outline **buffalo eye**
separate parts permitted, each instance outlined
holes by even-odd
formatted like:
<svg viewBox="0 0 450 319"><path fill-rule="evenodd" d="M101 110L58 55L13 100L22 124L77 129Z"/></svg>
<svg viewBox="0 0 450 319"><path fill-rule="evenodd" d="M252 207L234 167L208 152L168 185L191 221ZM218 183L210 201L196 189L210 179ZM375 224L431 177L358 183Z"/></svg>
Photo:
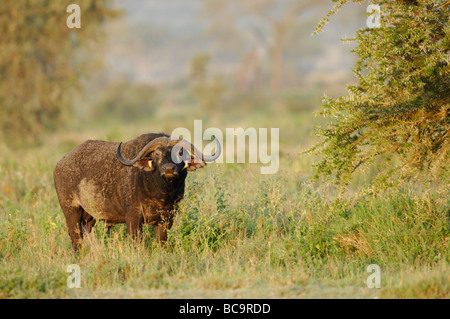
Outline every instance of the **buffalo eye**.
<svg viewBox="0 0 450 319"><path fill-rule="evenodd" d="M148 153L143 157L148 158L153 158L153 156L154 152L150 152Z"/></svg>

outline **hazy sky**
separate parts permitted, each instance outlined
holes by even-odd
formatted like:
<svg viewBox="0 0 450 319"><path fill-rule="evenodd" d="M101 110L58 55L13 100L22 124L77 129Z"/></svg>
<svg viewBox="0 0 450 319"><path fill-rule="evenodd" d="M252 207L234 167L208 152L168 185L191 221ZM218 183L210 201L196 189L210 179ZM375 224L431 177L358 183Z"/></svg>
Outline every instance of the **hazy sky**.
<svg viewBox="0 0 450 319"><path fill-rule="evenodd" d="M122 0L117 3L127 12L121 20L112 23L106 59L111 76L120 75L137 82L166 83L187 75L190 60L198 53L208 53L212 56L211 68L216 72L234 74L245 52L259 44L243 33L238 38L225 40L216 35L205 36L209 22L199 17L203 2L208 0ZM330 5L316 10L315 15L306 26L300 21L295 31L291 34L285 55L291 74L291 78L295 78L298 72L298 78L312 77L324 79L334 73L349 74L355 58L349 51L351 46L340 41L343 36L352 36L358 25L365 21L364 8L355 5L340 12L337 18L333 18L323 33L311 38L311 33L317 23L326 13L332 2L321 0Z"/></svg>

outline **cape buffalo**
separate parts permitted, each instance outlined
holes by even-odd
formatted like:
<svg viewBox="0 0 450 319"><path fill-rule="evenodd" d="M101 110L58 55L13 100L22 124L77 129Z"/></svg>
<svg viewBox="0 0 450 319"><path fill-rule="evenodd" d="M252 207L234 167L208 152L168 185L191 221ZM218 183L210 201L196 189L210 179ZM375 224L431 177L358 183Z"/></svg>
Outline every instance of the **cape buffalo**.
<svg viewBox="0 0 450 319"><path fill-rule="evenodd" d="M213 155L204 155L186 140L163 134L143 134L133 140L123 143L89 140L77 147L62 158L57 164L54 171L54 182L60 205L64 214L74 250L77 251L84 234L90 231L97 220L104 220L108 228L117 223L125 223L130 234L134 238L139 235L144 223L155 226L157 242L163 243L167 237L167 230L171 228L177 205L184 195L187 172L196 170L217 159L221 152L220 144L215 137L216 150Z"/></svg>

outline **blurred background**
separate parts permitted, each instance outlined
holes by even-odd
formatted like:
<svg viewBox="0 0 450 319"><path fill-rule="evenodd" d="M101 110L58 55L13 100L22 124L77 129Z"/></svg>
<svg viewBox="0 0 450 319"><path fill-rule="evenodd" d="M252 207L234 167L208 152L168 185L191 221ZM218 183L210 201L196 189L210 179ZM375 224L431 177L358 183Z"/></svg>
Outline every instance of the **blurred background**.
<svg viewBox="0 0 450 319"><path fill-rule="evenodd" d="M62 154L87 139L126 140L148 132L169 132L178 127L193 129L194 118L203 120L203 129L212 126L222 128L280 127L280 157L291 157L296 171L310 169L309 165L296 165L298 153L316 142L311 135L315 124L324 120L314 116L313 111L320 109L322 95L335 96L345 94L346 86L356 80L351 71L356 59L351 50L355 43L340 40L354 36L356 30L366 25L366 3L347 6L333 17L322 33L312 35L316 26L333 6L333 2L326 0L307 1L287 0L146 0L75 0L81 9L81 29L68 29L66 7L73 1L24 1L4 0L0 9L0 118L2 147L12 150L23 147L50 146Z"/></svg>

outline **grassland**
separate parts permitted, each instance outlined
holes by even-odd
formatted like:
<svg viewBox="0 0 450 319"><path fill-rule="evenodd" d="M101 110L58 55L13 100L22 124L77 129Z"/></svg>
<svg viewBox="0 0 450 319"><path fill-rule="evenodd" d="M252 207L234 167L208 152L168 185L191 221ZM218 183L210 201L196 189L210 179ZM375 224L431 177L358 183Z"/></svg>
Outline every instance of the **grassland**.
<svg viewBox="0 0 450 319"><path fill-rule="evenodd" d="M273 175L259 175L259 164L212 164L188 177L186 195L166 246L162 248L155 245L153 228L146 226L142 243L132 243L123 225L116 225L109 234L102 223L97 223L78 256L73 253L62 213L54 190L52 172L57 161L67 152L86 139L126 140L146 132L171 131L178 126L192 129L193 119L201 119L201 114L166 107L156 117L125 125L115 123L75 126L62 132L44 137L45 143L18 150L0 144L0 298L403 298L449 298L449 198L432 192L423 193L411 186L360 199L346 209L337 210L331 206L333 187L310 181L312 158L298 156L298 152L314 143L310 133L315 120L308 109L302 112L275 111L247 117L245 113L228 112L221 117L222 127L280 127L280 171ZM381 288L369 289L365 281L370 274L365 270L372 263L381 267ZM67 288L69 264L79 264L81 271L81 289ZM356 186L364 182L366 176L354 182Z"/></svg>

